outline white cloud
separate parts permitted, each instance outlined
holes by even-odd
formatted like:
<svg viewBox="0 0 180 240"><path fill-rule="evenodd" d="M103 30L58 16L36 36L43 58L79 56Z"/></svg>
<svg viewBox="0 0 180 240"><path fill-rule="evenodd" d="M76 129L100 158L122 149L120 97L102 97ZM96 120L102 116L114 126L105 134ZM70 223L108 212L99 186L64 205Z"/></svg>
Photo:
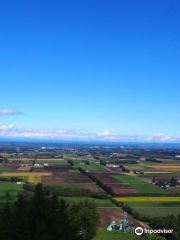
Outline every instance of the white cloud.
<svg viewBox="0 0 180 240"><path fill-rule="evenodd" d="M4 125L0 125L0 130L3 131L7 131L13 129L15 127L12 125L6 125L8 126Z"/></svg>
<svg viewBox="0 0 180 240"><path fill-rule="evenodd" d="M22 112L9 109L3 109L1 110L0 111L0 115L17 115L15 114L20 115L26 115Z"/></svg>
<svg viewBox="0 0 180 240"><path fill-rule="evenodd" d="M57 139L61 140L65 139L90 140L100 140L128 142L180 142L180 135L174 136L167 136L160 133L155 133L151 135L153 136L135 135L127 135L115 134L110 132L106 130L101 132L95 132L91 130L79 129L70 129L48 130L38 130L27 128L22 128L16 127L13 125L4 125L0 124L0 137L21 138L36 138Z"/></svg>
<svg viewBox="0 0 180 240"><path fill-rule="evenodd" d="M146 138L147 141L151 141L152 143L152 141L157 142L155 141L160 142L158 141L163 142L179 142L180 140L180 136L167 136L160 133L155 133L151 136Z"/></svg>
<svg viewBox="0 0 180 240"><path fill-rule="evenodd" d="M106 136L110 135L109 131L106 131L102 132L96 134L99 136Z"/></svg>

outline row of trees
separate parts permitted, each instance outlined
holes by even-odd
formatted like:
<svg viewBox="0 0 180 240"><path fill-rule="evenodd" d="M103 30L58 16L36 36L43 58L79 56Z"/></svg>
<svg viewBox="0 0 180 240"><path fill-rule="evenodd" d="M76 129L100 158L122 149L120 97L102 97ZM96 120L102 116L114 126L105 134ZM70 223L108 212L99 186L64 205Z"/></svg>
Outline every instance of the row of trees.
<svg viewBox="0 0 180 240"><path fill-rule="evenodd" d="M52 195L55 192L58 196L67 197L90 197L100 199L108 199L109 197L106 193L102 192L100 192L96 193L88 189L74 188L66 188L56 185L58 186L53 185L55 186L43 186L44 190L49 191ZM31 192L35 192L36 185L28 182L26 182L23 186L24 189Z"/></svg>
<svg viewBox="0 0 180 240"><path fill-rule="evenodd" d="M0 181L9 182L22 182L23 180L21 178L17 177L13 176L15 177L6 178L4 177L0 177Z"/></svg>
<svg viewBox="0 0 180 240"><path fill-rule="evenodd" d="M173 233L169 234L163 234L161 235L165 237L169 240L179 240L180 238L180 213L178 216L170 215L166 217L157 217L153 219L150 221L150 225L152 228L153 229L165 229L163 228L170 230L172 229L173 231Z"/></svg>
<svg viewBox="0 0 180 240"><path fill-rule="evenodd" d="M80 231L85 230L87 231L86 239L90 240L95 236L97 229L99 218L96 208L93 202L89 201L82 201L78 204L72 205L68 205L64 199L59 200L57 194L54 192L52 195L50 192L43 188L41 184L37 184L35 189L35 193L32 198L27 199L21 194L18 195L18 199L15 203L11 205L9 197L7 196L6 204L0 213L0 239L5 240L55 240L59 239L64 240L78 240L83 238L80 234Z"/></svg>

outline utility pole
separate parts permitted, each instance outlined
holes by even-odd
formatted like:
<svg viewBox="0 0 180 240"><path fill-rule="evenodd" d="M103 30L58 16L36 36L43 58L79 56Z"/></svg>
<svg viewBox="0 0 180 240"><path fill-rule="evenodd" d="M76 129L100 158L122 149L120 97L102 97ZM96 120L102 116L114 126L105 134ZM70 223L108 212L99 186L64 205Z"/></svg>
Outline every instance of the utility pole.
<svg viewBox="0 0 180 240"><path fill-rule="evenodd" d="M78 233L81 235L82 235L82 239L85 240L86 238L86 236L88 232L86 230L82 230Z"/></svg>

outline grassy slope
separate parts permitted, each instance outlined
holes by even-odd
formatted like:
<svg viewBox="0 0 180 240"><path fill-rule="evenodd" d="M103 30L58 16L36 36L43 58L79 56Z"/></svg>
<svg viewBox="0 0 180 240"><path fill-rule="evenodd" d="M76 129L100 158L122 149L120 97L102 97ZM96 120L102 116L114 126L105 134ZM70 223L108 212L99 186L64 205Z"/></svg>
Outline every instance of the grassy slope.
<svg viewBox="0 0 180 240"><path fill-rule="evenodd" d="M119 239L126 240L135 240L142 239L142 238L135 235L127 234L125 234L121 231L116 231L116 230L109 232L105 229L98 229L97 236L92 240L121 240Z"/></svg>
<svg viewBox="0 0 180 240"><path fill-rule="evenodd" d="M5 203L5 199L6 193L10 193L10 194L12 198L12 200L16 200L17 193L22 190L22 185L18 185L15 183L10 183L0 182L0 206L1 206Z"/></svg>

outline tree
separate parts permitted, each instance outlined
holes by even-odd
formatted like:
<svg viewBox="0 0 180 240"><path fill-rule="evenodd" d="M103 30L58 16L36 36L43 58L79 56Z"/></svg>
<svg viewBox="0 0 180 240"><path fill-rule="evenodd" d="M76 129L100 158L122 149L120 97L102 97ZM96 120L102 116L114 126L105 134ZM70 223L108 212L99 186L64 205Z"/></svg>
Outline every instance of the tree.
<svg viewBox="0 0 180 240"><path fill-rule="evenodd" d="M170 186L176 186L177 184L177 179L174 177L171 178Z"/></svg>
<svg viewBox="0 0 180 240"><path fill-rule="evenodd" d="M9 196L7 196L6 204L0 213L0 239L7 240L55 240L59 239L64 240L76 240L80 239L79 231L84 229L88 231L88 239L90 240L95 234L97 229L98 219L98 214L95 206L93 202L87 201L83 201L78 204L70 206L64 199L59 199L55 190L53 194L53 192L46 188L44 188L42 184L36 184L34 195L27 199L23 194L19 194L16 202L11 207L10 203Z"/></svg>
<svg viewBox="0 0 180 240"><path fill-rule="evenodd" d="M79 233L80 231L85 230L87 231L87 234L86 239L88 240L92 239L95 235L97 230L97 225L99 221L99 216L97 212L96 207L92 201L86 200L85 201L81 201L79 204L75 205L71 208L71 218L73 219L72 224L73 229L76 234L74 239L82 239L82 238Z"/></svg>

